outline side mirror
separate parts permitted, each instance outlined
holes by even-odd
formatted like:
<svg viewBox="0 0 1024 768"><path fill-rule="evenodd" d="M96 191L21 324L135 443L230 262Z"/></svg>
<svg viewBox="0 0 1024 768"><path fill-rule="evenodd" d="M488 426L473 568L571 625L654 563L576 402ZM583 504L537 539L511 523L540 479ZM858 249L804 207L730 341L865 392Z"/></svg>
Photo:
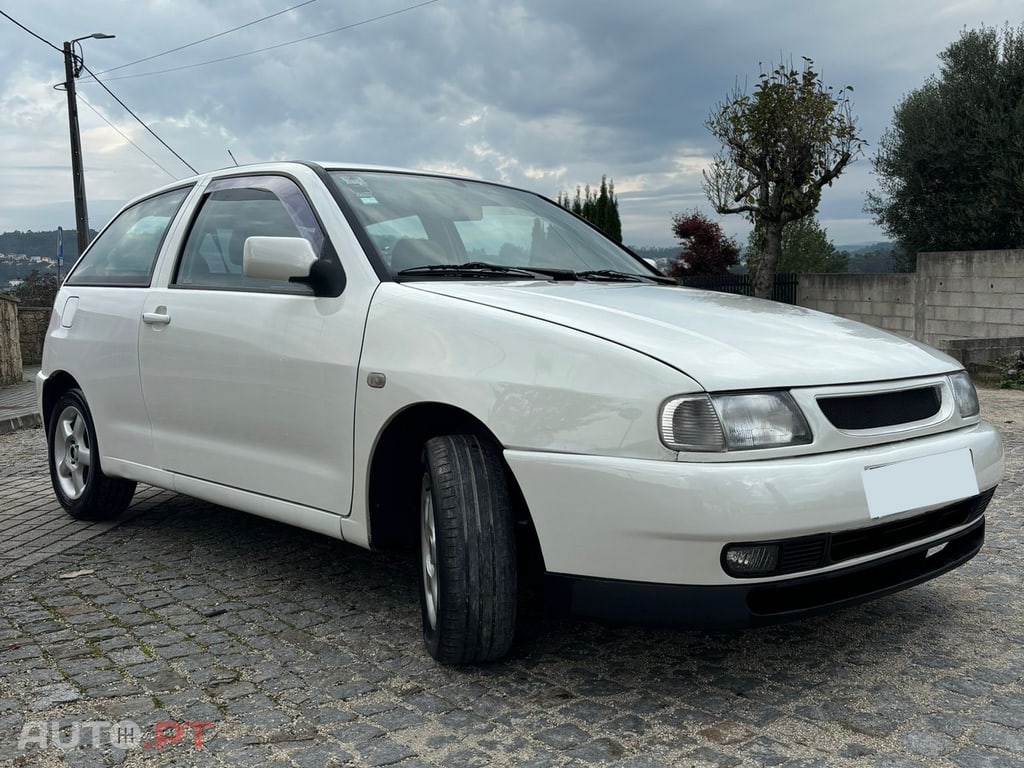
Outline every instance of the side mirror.
<svg viewBox="0 0 1024 768"><path fill-rule="evenodd" d="M297 282L311 285L316 296L339 296L345 287L345 274L337 262L318 259L309 242L303 238L287 237L252 236L245 240L243 250L243 272L246 277L269 280Z"/></svg>

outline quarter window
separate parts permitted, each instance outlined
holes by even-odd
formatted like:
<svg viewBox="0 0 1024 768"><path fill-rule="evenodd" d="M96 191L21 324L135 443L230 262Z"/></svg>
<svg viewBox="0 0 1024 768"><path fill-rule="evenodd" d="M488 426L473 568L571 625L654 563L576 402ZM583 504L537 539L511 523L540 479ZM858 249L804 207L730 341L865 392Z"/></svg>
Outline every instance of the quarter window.
<svg viewBox="0 0 1024 768"><path fill-rule="evenodd" d="M120 213L98 237L75 267L65 282L69 285L146 287L150 285L156 260L170 224L191 188L186 187L174 190L146 199Z"/></svg>

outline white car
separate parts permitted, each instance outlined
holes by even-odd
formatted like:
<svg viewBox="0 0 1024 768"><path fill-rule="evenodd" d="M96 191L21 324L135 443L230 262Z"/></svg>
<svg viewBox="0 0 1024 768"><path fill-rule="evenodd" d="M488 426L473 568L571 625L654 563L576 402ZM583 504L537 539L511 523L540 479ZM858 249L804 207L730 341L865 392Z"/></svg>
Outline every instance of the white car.
<svg viewBox="0 0 1024 768"><path fill-rule="evenodd" d="M582 613L635 620L721 626L776 622L890 593L958 567L978 552L984 538L984 510L1004 472L1000 434L983 420L971 379L952 357L881 330L794 306L683 288L551 201L525 190L436 174L353 165L275 162L208 173L160 189L122 208L75 264L57 296L37 383L56 497L71 515L86 520L121 514L140 481L373 548L416 545L421 552L423 633L429 653L445 664L500 659L513 643L518 590L528 570L543 572L548 592Z"/></svg>

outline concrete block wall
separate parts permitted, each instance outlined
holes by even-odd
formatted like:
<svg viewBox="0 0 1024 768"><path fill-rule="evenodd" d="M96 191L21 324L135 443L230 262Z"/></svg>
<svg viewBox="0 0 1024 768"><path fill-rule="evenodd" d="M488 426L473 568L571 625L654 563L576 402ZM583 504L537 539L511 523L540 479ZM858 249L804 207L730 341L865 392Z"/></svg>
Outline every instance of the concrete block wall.
<svg viewBox="0 0 1024 768"><path fill-rule="evenodd" d="M20 382L23 374L21 352L19 338L18 301L12 297L0 294L0 385L10 384Z"/></svg>
<svg viewBox="0 0 1024 768"><path fill-rule="evenodd" d="M917 277L919 287L923 287L926 299L918 308L917 321L920 326L919 339L934 346L942 346L947 340L1016 337L1024 335L1024 250L928 253L919 255Z"/></svg>
<svg viewBox="0 0 1024 768"><path fill-rule="evenodd" d="M846 317L899 333L951 352L970 349L978 359L1003 348L1005 343L976 346L954 345L953 341L977 339L1008 339L1024 336L1024 250L924 253L918 255L916 274L843 275L801 275L797 291L797 304Z"/></svg>
<svg viewBox="0 0 1024 768"><path fill-rule="evenodd" d="M1003 337L999 338L957 339L945 341L944 350L956 358L968 368L975 364L982 364L1000 357L1013 354L1024 350L1024 337Z"/></svg>
<svg viewBox="0 0 1024 768"><path fill-rule="evenodd" d="M46 332L51 315L51 308L31 307L19 307L18 311L19 329L19 344L21 351L23 365L33 366L41 364L42 350Z"/></svg>
<svg viewBox="0 0 1024 768"><path fill-rule="evenodd" d="M880 327L912 338L915 330L915 308L916 282L912 274L814 274L800 276L797 291L797 304Z"/></svg>

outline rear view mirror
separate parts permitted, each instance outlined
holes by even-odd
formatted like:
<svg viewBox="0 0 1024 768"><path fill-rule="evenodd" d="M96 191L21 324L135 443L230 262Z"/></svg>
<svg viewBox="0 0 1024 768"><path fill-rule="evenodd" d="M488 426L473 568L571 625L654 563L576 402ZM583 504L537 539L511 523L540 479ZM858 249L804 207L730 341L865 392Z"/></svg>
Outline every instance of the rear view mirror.
<svg viewBox="0 0 1024 768"><path fill-rule="evenodd" d="M308 241L303 238L289 237L252 236L245 239L243 251L243 272L246 277L269 280L287 281L293 278L308 278L313 263L317 262L317 257Z"/></svg>
<svg viewBox="0 0 1024 768"><path fill-rule="evenodd" d="M243 272L246 277L268 280L287 281L311 285L315 296L339 296L345 287L345 275L338 262L319 259L308 241L299 237L252 236L245 240L243 250Z"/></svg>

